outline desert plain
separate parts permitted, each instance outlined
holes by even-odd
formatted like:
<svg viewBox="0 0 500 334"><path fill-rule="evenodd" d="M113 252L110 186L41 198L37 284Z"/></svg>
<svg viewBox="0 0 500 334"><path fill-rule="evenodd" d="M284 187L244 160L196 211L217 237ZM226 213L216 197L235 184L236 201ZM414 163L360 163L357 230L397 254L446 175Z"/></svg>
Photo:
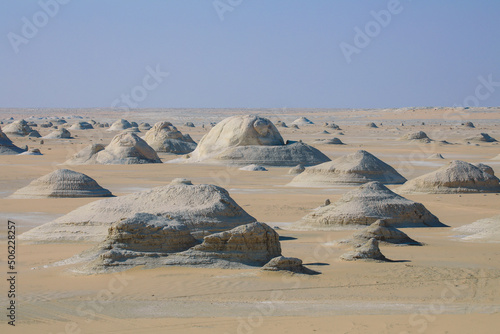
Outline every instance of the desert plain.
<svg viewBox="0 0 500 334"><path fill-rule="evenodd" d="M482 238L470 239L453 229L500 214L500 193L403 194L406 198L421 203L447 227L416 227L400 229L423 246L380 245L380 250L392 262L344 261L339 257L352 248L338 241L348 238L354 230L348 227L340 229L296 229L294 223L328 200L333 203L357 185L299 186L288 185L294 176L288 174L290 167L268 166L266 171L246 171L225 164L183 163L179 155L158 152L162 163L142 164L63 165L77 152L92 143L107 145L119 132L97 127L89 130L70 130L73 139L46 139L9 136L17 147L39 148L43 155L0 155L0 218L2 222L0 267L7 273L7 220L15 221L17 236L16 327L8 326L5 314L0 324L1 333L375 333L495 333L500 322L500 242L497 225ZM92 242L32 242L19 240L20 235L101 198L46 198L42 199L8 198L31 181L61 168L67 168L90 176L117 197L169 184L175 178L187 178L194 184L215 184L227 190L236 203L259 222L269 224L279 235L283 255L300 258L305 266L319 274L310 275L279 271L263 271L258 268L208 268L177 266L146 268L139 266L119 272L85 274L74 272L72 262L61 262L95 246ZM487 164L500 176L499 142L469 142L465 139L484 133L500 140L500 108L430 108L356 110L336 109L149 109L130 110L82 109L1 109L0 114L3 129L9 121L23 119L39 124L63 117L69 125L78 121L114 122L119 119L152 124L166 120L197 142L217 123L229 116L252 114L267 118L274 123L285 122L289 127L278 127L283 139L308 143L332 160L360 150L369 152L391 166L409 180L434 171L454 160ZM424 131L432 141L402 140L405 134ZM1 305L6 315L8 287L4 278L1 285ZM315 123L292 128L291 123L303 116ZM321 144L317 139L339 138L345 145ZM37 127L42 137L54 129ZM326 127L324 123L335 123L340 129ZM445 159L429 159L438 152ZM399 185L388 184L388 188L395 191ZM465 122L472 122L475 127L465 127Z"/></svg>

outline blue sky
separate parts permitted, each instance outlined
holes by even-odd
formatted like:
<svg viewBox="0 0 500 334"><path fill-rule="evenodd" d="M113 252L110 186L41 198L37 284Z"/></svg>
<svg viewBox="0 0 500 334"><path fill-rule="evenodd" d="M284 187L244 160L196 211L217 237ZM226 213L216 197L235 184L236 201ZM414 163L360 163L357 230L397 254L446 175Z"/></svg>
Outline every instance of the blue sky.
<svg viewBox="0 0 500 334"><path fill-rule="evenodd" d="M60 5L53 17L43 13L41 3L53 4L56 0L26 1L1 1L0 10L0 107L109 107L124 95L131 95L133 104L140 108L162 107L215 108L381 108L415 106L443 106L462 105L467 97L475 94L481 77L493 82L488 91L483 87L479 106L499 106L500 100L500 1L420 0L383 1L369 0L346 1L326 0L179 0L175 1L73 0ZM355 46L356 26L365 34L367 25L370 29L369 43L358 44L357 53L352 53L348 64L340 45ZM156 82L146 76L156 68L169 73ZM391 13L390 22L378 23L371 12ZM36 34L24 28L26 20L33 25L39 20ZM396 14L388 11L389 6L394 6ZM214 3L226 11L216 10Z"/></svg>

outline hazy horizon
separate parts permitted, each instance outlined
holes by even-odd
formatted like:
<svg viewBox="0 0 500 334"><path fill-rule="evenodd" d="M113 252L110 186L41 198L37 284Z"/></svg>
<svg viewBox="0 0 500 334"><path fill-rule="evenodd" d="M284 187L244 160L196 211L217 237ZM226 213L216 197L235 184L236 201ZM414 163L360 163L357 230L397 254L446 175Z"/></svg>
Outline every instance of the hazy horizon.
<svg viewBox="0 0 500 334"><path fill-rule="evenodd" d="M495 107L500 105L500 45L498 41L500 26L496 16L500 9L500 2L432 1L389 0L383 1L264 1L224 0L192 1L97 1L42 0L3 3L0 15L0 33L4 36L0 45L0 58L3 65L0 74L0 108L110 108L145 109L149 108L334 109L363 109L466 106Z"/></svg>

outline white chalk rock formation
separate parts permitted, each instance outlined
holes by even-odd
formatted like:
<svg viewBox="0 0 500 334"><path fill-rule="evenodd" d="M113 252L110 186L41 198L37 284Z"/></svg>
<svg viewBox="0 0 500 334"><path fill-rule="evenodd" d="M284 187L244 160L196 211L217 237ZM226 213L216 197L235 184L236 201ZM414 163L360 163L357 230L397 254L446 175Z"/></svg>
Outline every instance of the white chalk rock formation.
<svg viewBox="0 0 500 334"><path fill-rule="evenodd" d="M256 222L236 227L230 230L209 235L204 238L203 243L199 244L184 252L167 258L165 264L172 265L180 265L225 267L258 266L263 266L272 259L281 255L281 248L279 240L279 235L270 227L266 224Z"/></svg>
<svg viewBox="0 0 500 334"><path fill-rule="evenodd" d="M318 150L301 142L295 142L285 145L284 141L276 127L267 119L251 115L229 117L220 122L214 127L202 138L197 147L192 153L186 156L185 162L198 162L244 166L250 164L257 164L265 166L294 166L298 164L313 165L331 160Z"/></svg>
<svg viewBox="0 0 500 334"><path fill-rule="evenodd" d="M426 159L433 159L431 160L438 159L446 159L441 155L443 154L438 153L434 153L436 154L433 154Z"/></svg>
<svg viewBox="0 0 500 334"><path fill-rule="evenodd" d="M95 180L84 174L66 169L59 169L33 181L27 186L18 190L11 195L10 198L59 198L94 197L107 197L112 196L110 191L101 187Z"/></svg>
<svg viewBox="0 0 500 334"><path fill-rule="evenodd" d="M432 142L432 139L429 138L426 133L422 131L417 131L419 132L412 132L407 134L400 138L400 140L404 140L415 141L424 143L428 143Z"/></svg>
<svg viewBox="0 0 500 334"><path fill-rule="evenodd" d="M24 119L16 121L15 121L7 125L3 128L3 132L11 136L26 136L30 134L33 130Z"/></svg>
<svg viewBox="0 0 500 334"><path fill-rule="evenodd" d="M346 253L340 256L341 259L347 261L365 260L384 261L388 261L388 259L382 254L380 250L378 241L374 238L372 238L360 247L356 248L352 251Z"/></svg>
<svg viewBox="0 0 500 334"><path fill-rule="evenodd" d="M305 274L318 274L318 272L313 271L303 266L301 259L290 257L279 256L272 259L266 264L262 268L263 271L285 271L294 273Z"/></svg>
<svg viewBox="0 0 500 334"><path fill-rule="evenodd" d="M315 123L311 121L305 117L300 117L292 122L292 124L300 126L309 125L311 125Z"/></svg>
<svg viewBox="0 0 500 334"><path fill-rule="evenodd" d="M356 247L360 247L361 246L371 239L374 238L380 242L389 244L406 245L420 245L422 244L412 239L406 234L393 226L389 226L384 220L378 220L367 227L361 230L354 233L346 242Z"/></svg>
<svg viewBox="0 0 500 334"><path fill-rule="evenodd" d="M60 128L43 137L43 138L48 139L68 139L72 138L70 132L64 128Z"/></svg>
<svg viewBox="0 0 500 334"><path fill-rule="evenodd" d="M196 148L196 144L188 134L184 135L174 126L169 122L158 122L145 134L144 139L155 151L178 154L184 154L192 152Z"/></svg>
<svg viewBox="0 0 500 334"><path fill-rule="evenodd" d="M38 156L43 155L39 149L37 148L32 148L27 151L21 153L18 155L36 155Z"/></svg>
<svg viewBox="0 0 500 334"><path fill-rule="evenodd" d="M122 119L120 119L116 121L108 128L107 132L108 131L122 131L133 127L129 121Z"/></svg>
<svg viewBox="0 0 500 334"><path fill-rule="evenodd" d="M22 149L13 144L13 143L8 137L2 130L0 127L0 155L13 155L23 153L25 150Z"/></svg>
<svg viewBox="0 0 500 334"><path fill-rule="evenodd" d="M318 139L314 141L313 140L313 144L318 144L335 145L345 145L339 138L335 137L334 138L326 139Z"/></svg>
<svg viewBox="0 0 500 334"><path fill-rule="evenodd" d="M296 229L336 229L350 227L358 227L361 225L369 225L380 219L385 220L388 226L399 227L442 227L447 226L440 222L438 218L431 213L420 203L415 202L398 195L390 190L381 183L377 182L370 182L344 194L338 201L325 206L318 207L295 224Z"/></svg>
<svg viewBox="0 0 500 334"><path fill-rule="evenodd" d="M465 139L466 141L476 143L484 143L497 142L497 140L486 133L480 133L479 135L473 136Z"/></svg>
<svg viewBox="0 0 500 334"><path fill-rule="evenodd" d="M292 186L303 186L307 187L314 186L329 186L339 184L360 184L375 181L387 184L402 184L407 180L402 176L392 167L368 152L363 150L360 150L356 152L322 164L306 168L304 172L296 176L289 184Z"/></svg>
<svg viewBox="0 0 500 334"><path fill-rule="evenodd" d="M99 144L93 144L85 148L64 163L70 165L89 164L135 164L158 163L162 163L155 151L143 140L134 133L124 132L115 136L112 140L109 145L104 148L104 146Z"/></svg>
<svg viewBox="0 0 500 334"><path fill-rule="evenodd" d="M491 167L485 165L477 166L463 161L455 160L433 172L418 177L407 182L396 190L399 193L413 193L438 194L491 192L500 192L500 186L499 179L495 176Z"/></svg>
<svg viewBox="0 0 500 334"><path fill-rule="evenodd" d="M171 185L157 187L152 189L123 196L95 201L79 208L51 222L31 230L21 235L21 239L39 242L66 242L101 241L105 239L109 227L115 222L121 219L133 217L137 213L148 213L178 221L185 224L196 238L212 233L228 230L237 226L257 221L246 212L231 198L226 190L218 186L202 184L198 185L192 185L190 180L173 180Z"/></svg>
<svg viewBox="0 0 500 334"><path fill-rule="evenodd" d="M94 128L92 124L84 121L80 121L75 123L68 129L75 130L85 130L92 129Z"/></svg>
<svg viewBox="0 0 500 334"><path fill-rule="evenodd" d="M111 225L105 240L96 246L71 259L69 262L85 262L80 271L91 274L123 270L142 265L151 266L158 266L165 257L173 253L185 251L198 243L184 224L164 217L143 213L138 213L132 217L121 220Z"/></svg>

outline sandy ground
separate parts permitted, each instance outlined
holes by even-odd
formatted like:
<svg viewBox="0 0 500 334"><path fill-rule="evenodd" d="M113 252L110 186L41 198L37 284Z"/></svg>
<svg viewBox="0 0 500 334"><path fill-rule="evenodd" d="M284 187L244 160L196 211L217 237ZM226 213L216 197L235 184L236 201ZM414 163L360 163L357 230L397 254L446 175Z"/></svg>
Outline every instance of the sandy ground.
<svg viewBox="0 0 500 334"><path fill-rule="evenodd" d="M18 244L17 327L8 326L5 315L0 323L1 333L228 333L495 333L500 319L500 243L461 242L451 228L500 214L500 196L496 194L440 195L409 195L405 197L422 203L448 227L403 229L411 237L426 244L421 247L381 246L383 254L396 261L391 263L343 262L338 257L350 248L334 242L349 236L353 231L292 231L289 226L328 198L333 202L352 187L320 188L297 188L285 186L291 179L286 168L269 168L269 172L248 172L222 166L166 163L147 165L70 166L74 170L88 174L116 195L122 195L169 183L175 177L186 177L197 183L211 183L223 186L244 209L260 221L278 227L284 256L300 257L310 268L323 273L315 276L263 273L258 270L226 270L170 267L145 270L137 268L118 274L84 276L72 274L67 267L46 266L68 258L92 246L88 244L54 244L48 245ZM124 114L100 110L1 110L0 119L74 115L111 122L119 118L153 123L160 120L170 121L198 141L209 129L208 124L233 114L257 113L289 124L299 116L306 116L317 124L296 129L278 128L285 139L311 141L317 138L339 137L346 145L316 145L332 159L363 148L390 164L409 179L434 170L453 159L487 163L500 175L500 161L489 160L500 153L500 144L467 145L464 138L484 131L500 140L499 109L464 110L407 108L403 110L157 110L132 111ZM0 265L7 273L6 226L7 218L16 222L19 234L33 227L50 221L96 199L11 199L5 198L32 180L61 167L61 163L90 142L108 143L115 133L99 130L71 131L78 137L70 140L46 140L42 146L37 139L11 137L17 146L39 147L44 156L0 156L0 218L3 226L0 232ZM428 144L413 143L397 140L406 132L424 130L435 142ZM2 280L0 298L2 310L6 305L7 284ZM341 127L341 131L324 128L321 123L333 121ZM447 160L427 160L432 153L441 153ZM473 120L476 129L463 128L460 123ZM383 123L378 129L366 128L368 122ZM159 154L165 163L177 156ZM187 120L195 122L195 129L182 126ZM50 129L37 128L44 136ZM440 144L438 140L446 140L454 145ZM324 129L331 134L320 134Z"/></svg>

